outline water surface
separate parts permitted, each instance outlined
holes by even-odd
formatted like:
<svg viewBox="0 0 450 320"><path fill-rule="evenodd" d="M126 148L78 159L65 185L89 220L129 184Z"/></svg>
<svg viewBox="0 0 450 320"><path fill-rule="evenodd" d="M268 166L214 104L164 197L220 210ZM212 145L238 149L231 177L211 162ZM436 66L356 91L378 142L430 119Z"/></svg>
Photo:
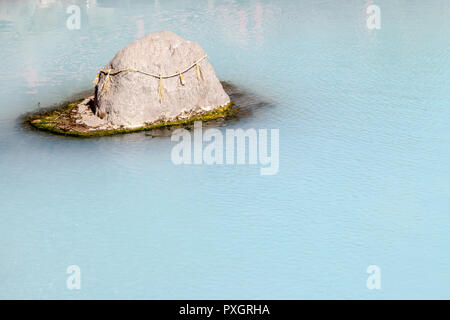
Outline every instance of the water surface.
<svg viewBox="0 0 450 320"><path fill-rule="evenodd" d="M103 298L192 299L409 298L450 298L450 90L450 3L446 1L375 1L381 7L382 29L369 31L366 26L366 8L373 1L278 1L262 0L240 1L28 1L2 1L0 5L0 196L0 298ZM150 32L169 30L203 45L219 78L233 83L273 103L228 126L232 128L278 128L280 132L280 170L276 176L259 176L259 165L174 166L170 158L171 140L136 134L89 140L68 139L23 129L18 120L23 113L59 102L90 87L97 71L107 63L120 48ZM82 270L82 290L66 289L66 267L77 264ZM374 264L382 269L382 290L368 290L366 268ZM68 30L66 8L75 2L81 8L81 29Z"/></svg>

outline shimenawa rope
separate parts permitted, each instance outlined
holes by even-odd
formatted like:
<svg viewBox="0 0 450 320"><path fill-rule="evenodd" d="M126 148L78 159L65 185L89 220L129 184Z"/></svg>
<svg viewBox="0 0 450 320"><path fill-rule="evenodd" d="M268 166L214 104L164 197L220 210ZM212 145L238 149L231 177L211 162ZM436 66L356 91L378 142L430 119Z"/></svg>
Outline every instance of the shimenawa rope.
<svg viewBox="0 0 450 320"><path fill-rule="evenodd" d="M202 71L200 67L199 62L200 62L208 57L206 55L194 62L193 64L181 71L177 71L176 73L168 75L156 74L145 72L137 69L131 68L127 68L116 70L109 69L105 70L101 69L94 80L93 82L96 86L99 81L99 77L101 73L106 74L105 82L102 90L105 92L108 92L110 83L110 76L118 74L122 72L135 72L139 73L159 79L159 88L158 92L160 103L162 102L164 92L163 87L163 79L166 79L174 77L179 76L181 85L185 85L185 81L183 75L185 73L194 67L196 67L197 80L200 81L204 79Z"/></svg>

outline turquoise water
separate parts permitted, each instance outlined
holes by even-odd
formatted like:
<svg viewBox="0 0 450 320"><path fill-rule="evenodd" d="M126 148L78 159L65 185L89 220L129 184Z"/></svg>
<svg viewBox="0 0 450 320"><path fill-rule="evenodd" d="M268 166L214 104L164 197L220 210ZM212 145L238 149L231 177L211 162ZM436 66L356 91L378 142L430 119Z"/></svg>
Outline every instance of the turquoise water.
<svg viewBox="0 0 450 320"><path fill-rule="evenodd" d="M310 1L87 1L28 1L1 1L0 6L0 209L0 298L86 298L211 299L396 298L450 298L450 5L448 1ZM203 46L220 79L227 80L272 103L227 127L280 129L280 165L278 175L261 176L256 165L173 165L170 155L173 144L169 138L154 138L141 134L86 140L69 139L33 132L20 126L20 116L41 106L50 106L90 87L98 69L107 63L120 48L147 33L168 29ZM367 30L365 8L373 3L381 7L381 30ZM381 270L381 291L366 288L367 266L376 264ZM81 269L81 290L66 289L67 266L78 265ZM68 30L66 8L74 2L81 8L80 30Z"/></svg>

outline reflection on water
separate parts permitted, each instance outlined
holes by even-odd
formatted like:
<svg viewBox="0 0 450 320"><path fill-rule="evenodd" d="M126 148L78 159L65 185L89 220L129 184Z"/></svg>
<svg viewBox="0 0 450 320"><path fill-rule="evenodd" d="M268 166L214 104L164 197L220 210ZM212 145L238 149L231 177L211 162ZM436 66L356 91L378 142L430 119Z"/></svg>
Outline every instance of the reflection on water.
<svg viewBox="0 0 450 320"><path fill-rule="evenodd" d="M277 1L271 0L129 1L28 1L0 1L0 186L0 256L0 298L449 298L448 287L450 282L449 191L450 92L448 86L450 75L450 4L447 0L425 1ZM21 114L65 100L79 92L92 89L92 79L120 48L147 33L167 29L202 45L219 77L270 103L270 107L254 108L250 116L228 124L226 128L280 128L280 171L273 177L261 177L257 166L174 166L170 159L172 145L168 138L153 139L143 134L84 140L66 139L25 130L17 120ZM78 264L83 274L81 291L68 291L65 286L67 265ZM377 264L382 270L382 290L374 292L366 288L367 266ZM381 7L382 29L368 31L366 8L373 3ZM71 30L66 27L69 5L80 7L80 29Z"/></svg>
<svg viewBox="0 0 450 320"><path fill-rule="evenodd" d="M12 51L18 48L12 47L7 49L10 59L6 65L24 65L20 75L26 82L26 94L37 94L40 87L56 86L61 84L58 78L76 74L83 81L102 65L107 61L104 57L91 63L96 52L89 47L102 46L108 43L116 49L130 41L143 36L149 32L163 29L158 20L166 21L172 14L172 3L162 7L158 1L98 1L94 0L81 1L31 0L20 2L10 0L4 2L0 8L0 35L3 41L12 41L20 47L19 56L12 55ZM255 40L255 45L262 45L264 38L263 21L268 24L276 23L274 15L280 11L274 4L266 4L256 1L249 10L234 2L225 4L208 1L207 7L199 6L201 10L189 10L190 4L177 4L177 26L185 31L192 27L192 22L206 15L216 14L221 17L215 23L228 42L242 46L248 46L249 37ZM80 8L80 30L72 30L67 27L67 21L72 13L68 8L74 4ZM44 56L48 56L51 51L55 56L54 72L48 76L43 75L51 70L39 62ZM5 82L18 77L17 69L4 73L0 80ZM81 58L68 57L69 49L82 52ZM126 37L120 36L121 23L126 23ZM74 59L69 64L71 71L63 67L67 59ZM116 10L126 10L126 14L117 15ZM65 44L64 48L59 48L58 43ZM110 51L108 58L112 57L114 51Z"/></svg>

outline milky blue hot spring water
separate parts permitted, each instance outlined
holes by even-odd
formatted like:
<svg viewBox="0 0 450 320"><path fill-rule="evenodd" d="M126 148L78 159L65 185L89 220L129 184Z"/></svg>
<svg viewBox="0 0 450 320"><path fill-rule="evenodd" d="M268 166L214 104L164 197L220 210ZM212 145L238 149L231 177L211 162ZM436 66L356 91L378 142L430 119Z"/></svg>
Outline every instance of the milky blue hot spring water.
<svg viewBox="0 0 450 320"><path fill-rule="evenodd" d="M235 1L15 1L0 3L0 298L81 298L215 299L404 298L450 298L450 4L447 0L425 1L277 1L263 0ZM168 137L153 138L143 133L91 139L74 139L36 132L22 126L22 114L63 101L91 87L96 74L124 45L151 32L170 30L186 39L198 42L206 51L219 79L229 81L265 103L246 117L220 128L279 129L279 172L275 175L260 176L259 165L174 165L170 157L174 142ZM381 29L368 29L366 8L375 3L380 9ZM81 269L81 290L67 289L68 267L74 265ZM381 289L370 290L368 266L379 267ZM69 18L74 14L73 3L80 9L80 29Z"/></svg>

